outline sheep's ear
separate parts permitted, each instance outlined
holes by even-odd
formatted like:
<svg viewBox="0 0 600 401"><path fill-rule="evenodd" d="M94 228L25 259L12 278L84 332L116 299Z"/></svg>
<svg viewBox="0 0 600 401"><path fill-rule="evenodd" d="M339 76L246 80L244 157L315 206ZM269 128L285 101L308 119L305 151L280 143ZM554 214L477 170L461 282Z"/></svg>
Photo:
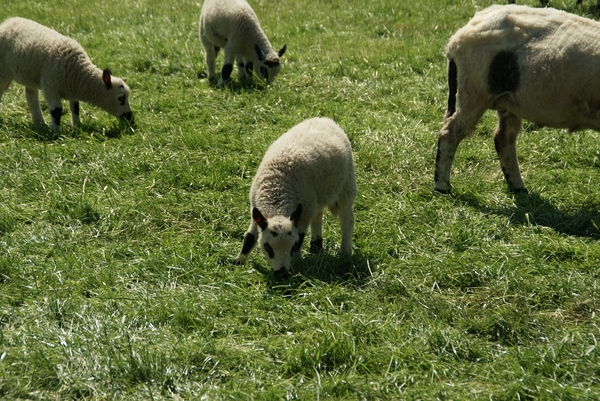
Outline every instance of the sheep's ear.
<svg viewBox="0 0 600 401"><path fill-rule="evenodd" d="M267 228L268 224L267 220L258 209L258 208L254 207L252 211L252 217L253 219L263 231Z"/></svg>
<svg viewBox="0 0 600 401"><path fill-rule="evenodd" d="M279 57L282 57L284 54L286 50L286 46L288 45L284 44L284 46L277 52Z"/></svg>
<svg viewBox="0 0 600 401"><path fill-rule="evenodd" d="M294 224L297 228L298 222L302 213L302 205L303 204L299 203L293 213L291 214L290 219Z"/></svg>
<svg viewBox="0 0 600 401"><path fill-rule="evenodd" d="M111 73L110 69L106 68L103 71L102 79L107 89L111 89L112 85L111 78Z"/></svg>
<svg viewBox="0 0 600 401"><path fill-rule="evenodd" d="M257 43L255 46L255 50L257 54L259 61L263 61L265 59L265 55L263 51L262 51L258 45Z"/></svg>

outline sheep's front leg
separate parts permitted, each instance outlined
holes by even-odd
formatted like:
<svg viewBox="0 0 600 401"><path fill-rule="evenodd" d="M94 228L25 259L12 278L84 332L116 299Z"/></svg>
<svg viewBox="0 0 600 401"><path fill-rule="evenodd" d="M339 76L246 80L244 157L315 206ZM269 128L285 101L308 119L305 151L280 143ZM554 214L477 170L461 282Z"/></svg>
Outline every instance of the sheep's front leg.
<svg viewBox="0 0 600 401"><path fill-rule="evenodd" d="M224 49L224 64L221 71L221 77L218 86L221 87L225 85L230 78L231 74L233 70L233 66L235 59L235 55L232 50L227 44Z"/></svg>
<svg viewBox="0 0 600 401"><path fill-rule="evenodd" d="M258 225L253 221L252 221L244 237L242 248L240 252L234 260L234 264L239 265L243 265L246 263L248 255L252 250L257 242L258 236Z"/></svg>
<svg viewBox="0 0 600 401"><path fill-rule="evenodd" d="M75 127L79 125L80 123L80 105L78 101L70 101L69 103L70 109L72 126Z"/></svg>
<svg viewBox="0 0 600 401"><path fill-rule="evenodd" d="M208 39L201 35L201 40L205 53L205 61L207 65L207 76L210 81L216 79L216 57L219 51L219 47L213 45Z"/></svg>
<svg viewBox="0 0 600 401"><path fill-rule="evenodd" d="M62 115L63 110L60 95L57 91L50 89L45 89L43 90L47 105L51 115L51 123L50 127L56 132L60 132L60 122Z"/></svg>
<svg viewBox="0 0 600 401"><path fill-rule="evenodd" d="M310 243L310 253L318 253L322 249L323 245L322 228L323 230L323 211L321 211L311 220L310 227L311 240Z"/></svg>
<svg viewBox="0 0 600 401"><path fill-rule="evenodd" d="M45 121L42 112L39 100L39 91L36 89L25 87L25 95L28 106L32 119L34 123L38 123L45 124Z"/></svg>
<svg viewBox="0 0 600 401"><path fill-rule="evenodd" d="M518 135L522 128L522 120L514 114L506 111L498 111L499 123L494 135L494 142L504 176L510 191L514 193L527 192L522 179L518 162L516 147L516 140Z"/></svg>
<svg viewBox="0 0 600 401"><path fill-rule="evenodd" d="M245 59L240 56L236 56L236 60L238 71L238 76L243 79L248 77L250 72L252 68L252 61L247 64ZM250 68L248 66L249 64Z"/></svg>

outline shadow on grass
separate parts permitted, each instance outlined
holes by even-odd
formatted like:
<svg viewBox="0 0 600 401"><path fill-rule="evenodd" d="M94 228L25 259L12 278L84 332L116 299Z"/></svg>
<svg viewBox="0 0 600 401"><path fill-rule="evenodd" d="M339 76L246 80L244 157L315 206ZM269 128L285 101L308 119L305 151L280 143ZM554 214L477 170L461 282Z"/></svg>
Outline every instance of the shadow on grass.
<svg viewBox="0 0 600 401"><path fill-rule="evenodd" d="M339 255L335 253L331 254L323 250L317 253L305 255L302 260L293 260L292 267L287 276L283 278L275 276L271 270L261 271L267 278L273 292L278 293L285 297L289 297L293 296L318 282L360 287L368 282L372 276L372 272L369 263L369 259L359 253L351 256Z"/></svg>
<svg viewBox="0 0 600 401"><path fill-rule="evenodd" d="M517 224L549 227L562 234L595 238L600 238L600 204L581 205L577 209L570 211L562 210L553 205L550 200L545 199L536 193L523 193L514 195L516 207L511 206L501 207L491 207L484 205L473 194L465 194L457 195L456 199L485 213L490 213L506 217Z"/></svg>
<svg viewBox="0 0 600 401"><path fill-rule="evenodd" d="M236 79L230 79L224 87L218 87L218 79L209 81L210 87L216 90L225 89L230 91L235 94L257 92L261 91L267 88L268 84L263 81L259 78L238 78ZM207 79L207 75L206 72L201 72L197 74L198 79Z"/></svg>
<svg viewBox="0 0 600 401"><path fill-rule="evenodd" d="M61 132L57 133L47 125L38 123L31 123L25 124L15 121L9 121L5 120L0 120L0 128L10 132L17 133L17 137L29 139L41 142L53 142L61 139L70 138L76 139L92 135L98 138L105 138L114 139L119 138L125 135L134 133L136 128L128 123L119 121L116 122L107 127L102 127L99 132L97 124L82 123L74 129L68 124L61 124Z"/></svg>

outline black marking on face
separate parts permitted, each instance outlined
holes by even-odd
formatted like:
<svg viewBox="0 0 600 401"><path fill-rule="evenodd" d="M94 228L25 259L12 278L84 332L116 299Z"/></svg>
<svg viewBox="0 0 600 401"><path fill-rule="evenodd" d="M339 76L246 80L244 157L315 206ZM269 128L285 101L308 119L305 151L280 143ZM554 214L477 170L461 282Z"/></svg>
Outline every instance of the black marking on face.
<svg viewBox="0 0 600 401"><path fill-rule="evenodd" d="M80 114L80 105L78 101L74 102L73 101L72 108L72 112L77 116L81 115Z"/></svg>
<svg viewBox="0 0 600 401"><path fill-rule="evenodd" d="M253 64L252 62L248 62L245 66L246 72L249 74L251 74L253 69Z"/></svg>
<svg viewBox="0 0 600 401"><path fill-rule="evenodd" d="M300 251L303 244L303 243L306 233L299 233L299 238L292 248L290 255L292 255L292 257L295 253Z"/></svg>
<svg viewBox="0 0 600 401"><path fill-rule="evenodd" d="M50 111L53 123L58 126L60 125L61 116L62 116L63 109L62 107L58 107Z"/></svg>
<svg viewBox="0 0 600 401"><path fill-rule="evenodd" d="M255 50L259 61L263 61L265 59L265 55L263 51L262 51L258 45L257 43L255 46Z"/></svg>
<svg viewBox="0 0 600 401"><path fill-rule="evenodd" d="M316 239L311 241L310 246L310 252L313 253L318 253L323 247L323 238L321 237L317 237Z"/></svg>
<svg viewBox="0 0 600 401"><path fill-rule="evenodd" d="M126 95L122 95L118 97L117 98L117 99L120 105L125 105L126 97Z"/></svg>
<svg viewBox="0 0 600 401"><path fill-rule="evenodd" d="M228 64L223 65L221 73L221 77L223 80L227 80L230 78L232 70L233 70L233 65L228 63Z"/></svg>
<svg viewBox="0 0 600 401"><path fill-rule="evenodd" d="M449 92L448 94L447 113L447 117L451 116L455 113L456 109L456 96L458 88L457 77L457 68L456 64L454 60L450 60L448 66L448 88Z"/></svg>
<svg viewBox="0 0 600 401"><path fill-rule="evenodd" d="M263 64L270 68L273 68L280 65L280 64L279 60L275 61L265 61Z"/></svg>
<svg viewBox="0 0 600 401"><path fill-rule="evenodd" d="M279 233L275 231L271 231L271 235L274 237L276 237L280 234Z"/></svg>
<svg viewBox="0 0 600 401"><path fill-rule="evenodd" d="M267 253L269 258L272 259L274 258L274 251L273 249L268 242L265 242L263 246L264 246L264 248Z"/></svg>
<svg viewBox="0 0 600 401"><path fill-rule="evenodd" d="M488 75L488 90L493 94L498 95L507 92L513 92L520 86L520 75L518 59L517 55L514 52L500 51L493 59L491 63Z"/></svg>
<svg viewBox="0 0 600 401"><path fill-rule="evenodd" d="M244 239L241 253L246 256L253 248L256 242L256 238L254 234L250 233L246 233Z"/></svg>

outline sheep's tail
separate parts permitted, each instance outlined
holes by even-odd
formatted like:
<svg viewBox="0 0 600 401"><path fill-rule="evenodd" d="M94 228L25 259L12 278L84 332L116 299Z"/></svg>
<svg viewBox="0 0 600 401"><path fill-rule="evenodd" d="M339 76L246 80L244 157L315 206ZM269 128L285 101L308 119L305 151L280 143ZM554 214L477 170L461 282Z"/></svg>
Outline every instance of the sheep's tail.
<svg viewBox="0 0 600 401"><path fill-rule="evenodd" d="M456 98L458 85L457 80L457 67L455 62L453 59L449 59L447 72L448 76L448 88L449 90L446 117L447 118L451 116L455 113L456 109Z"/></svg>

